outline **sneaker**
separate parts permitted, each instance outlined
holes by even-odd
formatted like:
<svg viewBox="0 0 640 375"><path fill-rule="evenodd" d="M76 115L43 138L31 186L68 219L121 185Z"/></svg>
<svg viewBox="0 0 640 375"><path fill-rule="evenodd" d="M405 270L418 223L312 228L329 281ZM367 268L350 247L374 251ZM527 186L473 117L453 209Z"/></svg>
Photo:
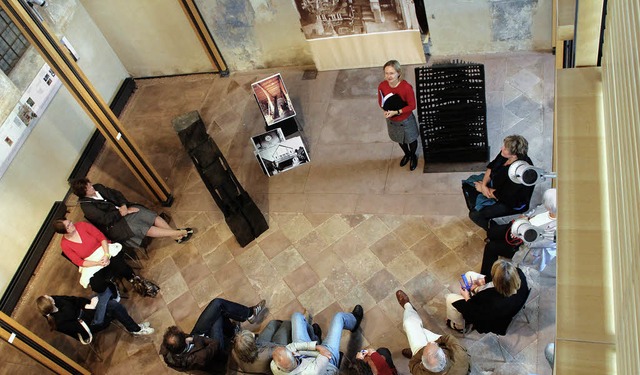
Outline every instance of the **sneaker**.
<svg viewBox="0 0 640 375"><path fill-rule="evenodd" d="M260 315L266 308L266 302L263 298L256 306L251 307L253 313L252 314L248 319L249 323L254 324L258 319Z"/></svg>
<svg viewBox="0 0 640 375"><path fill-rule="evenodd" d="M148 326L144 326L143 324L139 324L140 330L136 332L132 332L133 335L141 336L145 335L149 335L153 333L154 333L154 329Z"/></svg>
<svg viewBox="0 0 640 375"><path fill-rule="evenodd" d="M150 322L144 322L139 324L140 327L144 327L149 328L150 326Z"/></svg>
<svg viewBox="0 0 640 375"><path fill-rule="evenodd" d="M355 332L359 327L364 315L363 309L361 305L356 305L353 310L352 313L356 319L356 323L351 332Z"/></svg>

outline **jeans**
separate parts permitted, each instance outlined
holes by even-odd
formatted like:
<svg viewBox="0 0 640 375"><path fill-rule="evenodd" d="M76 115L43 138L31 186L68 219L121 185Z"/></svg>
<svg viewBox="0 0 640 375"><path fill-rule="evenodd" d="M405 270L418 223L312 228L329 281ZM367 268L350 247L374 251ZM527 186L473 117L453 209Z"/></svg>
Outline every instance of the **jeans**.
<svg viewBox="0 0 640 375"><path fill-rule="evenodd" d="M405 332L407 336L412 354L414 355L422 348L426 346L428 342L436 341L441 335L436 334L426 329L424 329L422 321L419 315L410 303L406 303L404 307L403 326Z"/></svg>
<svg viewBox="0 0 640 375"><path fill-rule="evenodd" d="M111 288L107 287L102 293L98 293L98 302L96 306L93 321L90 323L93 325L99 325L103 323L107 309L107 305L113 294Z"/></svg>
<svg viewBox="0 0 640 375"><path fill-rule="evenodd" d="M331 358L329 362L338 368L340 342L343 329L350 330L354 328L356 324L356 317L351 313L339 312L334 316L327 335L322 344L324 346L331 352ZM304 342L317 341L311 339L307 329L308 323L301 313L296 312L292 316L292 336L293 342Z"/></svg>
<svg viewBox="0 0 640 375"><path fill-rule="evenodd" d="M100 331L104 329L108 326L111 321L115 319L123 325L127 331L131 332L135 332L140 331L140 327L131 317L124 306L114 300L109 300L106 305L106 312L104 320L101 324L91 324L91 330L95 333Z"/></svg>
<svg viewBox="0 0 640 375"><path fill-rule="evenodd" d="M252 309L246 306L220 298L215 298L207 306L198 319L190 335L204 335L219 342L222 350L225 350L226 345L224 332L225 325L230 326L229 318L241 322L246 321L252 314Z"/></svg>

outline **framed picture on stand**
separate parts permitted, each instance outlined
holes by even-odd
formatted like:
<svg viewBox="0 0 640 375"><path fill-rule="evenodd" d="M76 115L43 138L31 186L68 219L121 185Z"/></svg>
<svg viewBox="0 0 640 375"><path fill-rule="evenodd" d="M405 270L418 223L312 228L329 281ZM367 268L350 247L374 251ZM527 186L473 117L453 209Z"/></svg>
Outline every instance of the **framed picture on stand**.
<svg viewBox="0 0 640 375"><path fill-rule="evenodd" d="M296 113L280 73L271 76L251 84L251 87L264 119L267 126L270 126L281 121L294 117Z"/></svg>

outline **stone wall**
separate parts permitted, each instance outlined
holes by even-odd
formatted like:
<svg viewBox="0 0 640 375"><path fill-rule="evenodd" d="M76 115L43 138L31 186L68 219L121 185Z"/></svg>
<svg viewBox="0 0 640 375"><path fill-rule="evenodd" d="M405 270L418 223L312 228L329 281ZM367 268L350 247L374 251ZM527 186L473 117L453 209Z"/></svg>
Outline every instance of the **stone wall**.
<svg viewBox="0 0 640 375"><path fill-rule="evenodd" d="M432 45L431 50L433 56L459 55L477 53L485 53L515 51L542 51L551 50L552 10L552 0L446 0L424 0L431 36Z"/></svg>

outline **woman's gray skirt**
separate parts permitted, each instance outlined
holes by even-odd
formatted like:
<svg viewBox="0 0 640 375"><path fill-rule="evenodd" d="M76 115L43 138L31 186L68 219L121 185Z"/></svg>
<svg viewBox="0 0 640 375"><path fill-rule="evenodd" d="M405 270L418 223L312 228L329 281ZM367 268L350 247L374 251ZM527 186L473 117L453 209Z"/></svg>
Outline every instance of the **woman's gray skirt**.
<svg viewBox="0 0 640 375"><path fill-rule="evenodd" d="M398 143L403 143L408 144L418 139L419 133L418 129L417 122L413 113L406 119L400 122L396 122L386 119L387 123L388 133L391 140Z"/></svg>
<svg viewBox="0 0 640 375"><path fill-rule="evenodd" d="M137 246L140 246L146 234L154 223L157 216L157 213L139 205L134 205L140 210L138 212L126 215L124 218L130 228L134 234L134 236L128 239L127 243L131 242Z"/></svg>

